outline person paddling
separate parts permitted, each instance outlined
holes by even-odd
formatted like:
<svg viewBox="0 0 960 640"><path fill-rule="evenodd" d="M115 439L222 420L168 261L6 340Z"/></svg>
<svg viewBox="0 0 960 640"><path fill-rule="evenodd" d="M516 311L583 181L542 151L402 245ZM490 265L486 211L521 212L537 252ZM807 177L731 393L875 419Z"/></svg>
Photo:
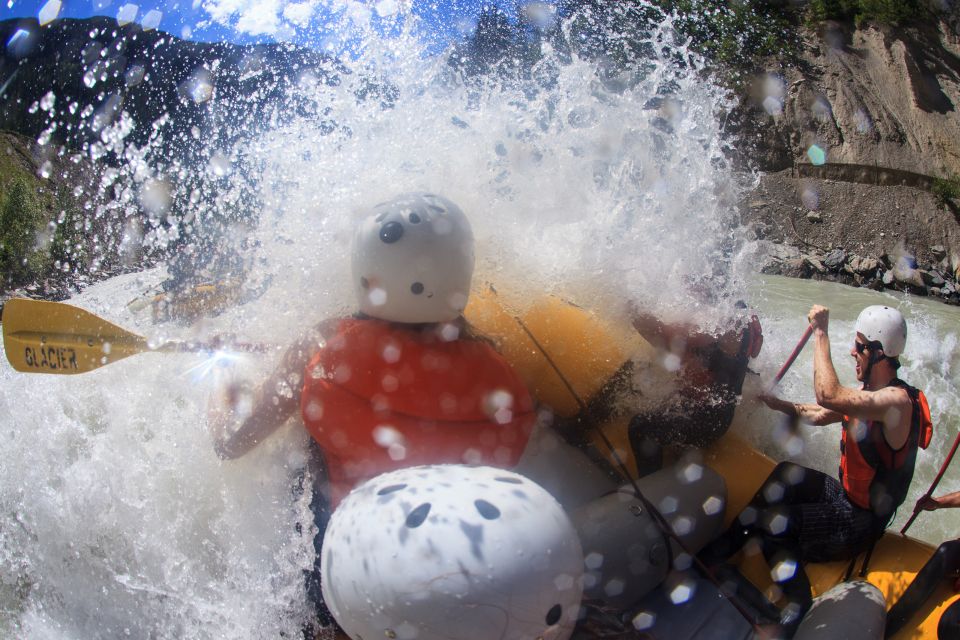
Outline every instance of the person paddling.
<svg viewBox="0 0 960 640"><path fill-rule="evenodd" d="M759 399L771 408L813 425L843 424L839 478L788 462L779 463L729 529L699 555L706 565L716 565L733 556L751 538L758 540L775 578L789 602L780 616L784 632L791 636L812 602L810 583L800 563L848 559L867 549L885 530L905 498L912 479L918 448L928 445L932 427L924 394L896 377L907 336L907 323L899 311L887 306L866 307L856 320L855 339L850 351L860 388L841 386L832 361L828 331L829 309L815 304L808 314L814 337L814 375L815 403L794 403L764 393Z"/></svg>
<svg viewBox="0 0 960 640"><path fill-rule="evenodd" d="M236 401L237 389L226 388L211 409L210 420L216 453L224 459L240 457L256 447L299 409L323 465L315 465L312 509L318 529L314 542L316 561L306 589L323 622L328 624L319 586L320 548L329 513L355 485L380 473L420 464L461 463L512 468L523 453L535 421L533 399L510 365L484 340L474 334L462 316L469 295L474 264L474 241L469 221L457 205L442 196L412 192L373 207L358 226L352 247L352 273L360 312L352 317L323 321L287 351L274 373L258 388L251 407Z"/></svg>
<svg viewBox="0 0 960 640"><path fill-rule="evenodd" d="M629 423L628 435L640 478L663 467L663 447L669 445L688 447L706 447L718 440L729 428L739 401L750 360L758 357L763 343L762 329L757 315L746 313L747 305L738 300L732 328L718 335L705 332L685 323L668 323L636 308L632 310L632 325L644 338L666 355L664 361L671 364L679 373L680 388L659 406L636 414Z"/></svg>

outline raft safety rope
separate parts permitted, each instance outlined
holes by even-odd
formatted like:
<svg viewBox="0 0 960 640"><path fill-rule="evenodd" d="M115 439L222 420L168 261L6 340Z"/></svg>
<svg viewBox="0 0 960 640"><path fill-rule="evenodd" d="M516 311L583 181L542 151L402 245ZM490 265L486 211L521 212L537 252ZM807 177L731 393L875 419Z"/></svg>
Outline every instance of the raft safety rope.
<svg viewBox="0 0 960 640"><path fill-rule="evenodd" d="M626 465L607 435L598 426L594 420L587 419L588 427L596 432L609 450L616 465L632 487L636 497L649 512L664 538L669 550L669 541L675 542L697 567L730 603L755 631L759 633L759 627L745 607L730 593L725 589L723 585L710 569L689 549L659 510L643 495L636 480L629 471ZM548 352L519 316L514 316L515 320L540 352L579 406L583 415L588 418L592 412L590 408L579 395ZM673 554L668 554L671 570L673 567Z"/></svg>

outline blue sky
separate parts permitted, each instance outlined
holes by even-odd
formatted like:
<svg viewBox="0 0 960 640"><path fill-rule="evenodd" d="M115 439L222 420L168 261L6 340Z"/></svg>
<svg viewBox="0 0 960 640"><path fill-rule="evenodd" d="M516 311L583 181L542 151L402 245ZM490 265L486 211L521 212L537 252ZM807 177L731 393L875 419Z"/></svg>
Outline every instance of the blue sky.
<svg viewBox="0 0 960 640"><path fill-rule="evenodd" d="M121 14L137 22L150 24L159 21L157 29L194 40L248 43L281 40L316 46L336 47L334 29L330 17L337 15L369 22L379 28L390 23L390 17L409 9L418 15L433 38L446 41L470 32L482 6L492 4L510 12L517 6L517 0L142 0L0 0L0 19L15 17L38 17L46 6L47 13L60 17L83 18L97 15L116 18Z"/></svg>

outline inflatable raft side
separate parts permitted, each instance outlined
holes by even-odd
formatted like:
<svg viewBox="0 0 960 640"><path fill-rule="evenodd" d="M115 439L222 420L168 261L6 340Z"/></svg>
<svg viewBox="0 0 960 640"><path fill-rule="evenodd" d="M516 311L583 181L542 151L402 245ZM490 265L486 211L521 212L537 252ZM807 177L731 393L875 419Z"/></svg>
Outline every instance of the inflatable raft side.
<svg viewBox="0 0 960 640"><path fill-rule="evenodd" d="M491 286L473 294L466 312L468 320L481 332L493 339L539 400L563 417L579 413L581 402L589 402L628 359L654 357L653 348L629 327L613 327L586 310L553 297L548 297L532 306L522 317L511 313ZM746 506L775 465L774 461L756 450L735 433L729 433L704 452L704 464L720 475L726 483L727 500L724 527ZM931 545L889 531L882 537L872 555L866 580L878 588L890 609L935 550ZM926 604L894 638L898 640L936 638L941 613L957 600L947 581L943 581ZM849 561L805 565L816 597L825 594L844 580ZM741 556L740 571L767 594L774 594L768 568L759 552L750 553L749 546ZM634 472L626 428L629 415L611 420L602 426L604 433ZM600 449L606 446L599 436L592 436ZM862 565L862 556L857 559L855 578Z"/></svg>

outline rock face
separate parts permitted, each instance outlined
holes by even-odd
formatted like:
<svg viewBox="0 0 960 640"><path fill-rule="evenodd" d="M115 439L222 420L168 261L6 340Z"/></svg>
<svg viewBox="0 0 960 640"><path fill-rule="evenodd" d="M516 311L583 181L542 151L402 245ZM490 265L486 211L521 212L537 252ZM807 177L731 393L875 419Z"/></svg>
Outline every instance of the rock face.
<svg viewBox="0 0 960 640"><path fill-rule="evenodd" d="M803 63L778 75L770 73L743 102L741 139L757 141L744 147L743 163L765 170L741 207L743 221L761 243L761 270L772 273L835 280L858 286L886 287L958 302L956 281L960 271L960 209L951 201L941 202L932 194L937 179L960 175L960 47L955 27L943 22L909 30L869 27L862 29L833 25L806 36ZM787 245L791 250L769 248L773 245Z"/></svg>
<svg viewBox="0 0 960 640"><path fill-rule="evenodd" d="M810 145L817 145L825 154L825 162L877 166L936 176L960 175L960 123L955 106L960 98L960 38L948 23L942 22L908 30L874 27L855 30L850 26L831 24L818 33L806 33L802 64L759 78L743 100L743 111L736 115L749 135L744 138L758 141L749 145L750 160L762 171L780 171L798 163L809 163Z"/></svg>
<svg viewBox="0 0 960 640"><path fill-rule="evenodd" d="M805 78L791 79L784 112L785 117L805 125L810 134L798 140L801 149L816 143L825 149L829 162L876 165L932 175L960 173L960 121L954 107L960 97L960 61L955 52L955 36L945 29L930 28L905 34L873 28L847 32L839 28L827 30L819 44L810 50L811 61L820 72L820 77L812 81Z"/></svg>

